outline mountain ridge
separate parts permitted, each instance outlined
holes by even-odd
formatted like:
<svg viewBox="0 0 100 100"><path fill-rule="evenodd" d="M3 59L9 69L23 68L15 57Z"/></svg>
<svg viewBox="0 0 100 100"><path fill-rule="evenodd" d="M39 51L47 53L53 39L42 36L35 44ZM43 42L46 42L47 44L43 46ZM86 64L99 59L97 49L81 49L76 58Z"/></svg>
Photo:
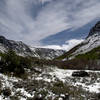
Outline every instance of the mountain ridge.
<svg viewBox="0 0 100 100"><path fill-rule="evenodd" d="M76 46L71 49L67 52L61 56L56 59L64 59L62 60L72 59L76 56L80 54L82 54L86 53L99 46L100 46L100 21L98 21L95 25L95 26L91 28L89 34L88 35L83 42Z"/></svg>
<svg viewBox="0 0 100 100"><path fill-rule="evenodd" d="M100 35L100 21L98 21L90 30L89 34L87 38L90 36L95 35L93 34L97 34L98 31Z"/></svg>
<svg viewBox="0 0 100 100"><path fill-rule="evenodd" d="M52 59L63 54L65 51L63 50L56 50L52 49L44 48L31 47L27 45L21 41L17 41L11 40L6 39L4 36L0 36L0 52L4 52L3 53L7 51L9 49L11 49L15 51L18 55L23 56L27 56L36 57L40 59Z"/></svg>

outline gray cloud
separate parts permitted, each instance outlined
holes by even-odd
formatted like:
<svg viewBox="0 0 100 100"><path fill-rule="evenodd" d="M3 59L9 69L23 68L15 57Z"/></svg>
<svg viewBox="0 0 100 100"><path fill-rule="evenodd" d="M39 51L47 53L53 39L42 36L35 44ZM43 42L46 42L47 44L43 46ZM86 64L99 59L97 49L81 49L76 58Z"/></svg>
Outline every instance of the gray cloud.
<svg viewBox="0 0 100 100"><path fill-rule="evenodd" d="M17 40L21 40L27 43L34 45L39 45L41 44L39 41L51 35L57 34L57 33L70 28L75 29L79 28L97 18L100 16L100 11L97 9L100 9L100 1L98 0L74 0L74 3L73 0L0 0L0 34L5 35L9 38L12 39L10 38Z"/></svg>

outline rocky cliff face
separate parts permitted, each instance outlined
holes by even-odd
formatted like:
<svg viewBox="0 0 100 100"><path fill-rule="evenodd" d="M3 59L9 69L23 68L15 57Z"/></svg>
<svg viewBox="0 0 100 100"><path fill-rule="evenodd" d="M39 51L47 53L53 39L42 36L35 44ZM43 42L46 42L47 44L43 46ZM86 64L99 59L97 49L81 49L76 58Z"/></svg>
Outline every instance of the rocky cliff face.
<svg viewBox="0 0 100 100"><path fill-rule="evenodd" d="M43 48L36 48L34 47L32 48L29 46L20 41L17 41L9 40L2 36L0 36L0 51L3 52L8 51L6 50L11 49L15 51L16 51L17 54L23 56L29 56L36 57L44 59L53 59L53 58L61 55L66 51L60 50L47 49Z"/></svg>
<svg viewBox="0 0 100 100"><path fill-rule="evenodd" d="M16 42L18 41L9 40L2 36L0 36L0 47L1 45L0 49L3 53L4 52L8 50L8 49L12 49L12 50L16 51L16 53L23 55L29 55L33 54L29 47L27 45L20 41Z"/></svg>
<svg viewBox="0 0 100 100"><path fill-rule="evenodd" d="M100 35L100 21L98 21L94 27L90 30L88 37L92 36L92 35L96 34Z"/></svg>

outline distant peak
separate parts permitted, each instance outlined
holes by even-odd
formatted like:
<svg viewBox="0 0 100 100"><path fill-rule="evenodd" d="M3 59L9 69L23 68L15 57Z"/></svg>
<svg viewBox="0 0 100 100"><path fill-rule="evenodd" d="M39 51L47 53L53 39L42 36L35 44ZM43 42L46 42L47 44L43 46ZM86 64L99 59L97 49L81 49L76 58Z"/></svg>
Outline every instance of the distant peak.
<svg viewBox="0 0 100 100"><path fill-rule="evenodd" d="M0 36L0 39L5 39L5 37L4 36Z"/></svg>
<svg viewBox="0 0 100 100"><path fill-rule="evenodd" d="M94 28L93 26L89 33L88 37L93 35L96 34L100 35L100 21L99 21L95 24Z"/></svg>

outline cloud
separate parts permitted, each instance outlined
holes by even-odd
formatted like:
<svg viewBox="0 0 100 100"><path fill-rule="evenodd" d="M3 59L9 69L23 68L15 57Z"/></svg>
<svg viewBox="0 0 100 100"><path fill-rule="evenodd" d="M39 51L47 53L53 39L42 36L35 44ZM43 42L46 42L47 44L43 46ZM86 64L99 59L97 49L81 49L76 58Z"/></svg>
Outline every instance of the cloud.
<svg viewBox="0 0 100 100"><path fill-rule="evenodd" d="M21 40L26 43L28 44L35 45L41 45L40 40L41 40L49 36L57 34L57 33L70 28L74 29L74 30L85 25L93 20L97 18L100 18L100 11L97 9L100 9L100 0L74 0L74 3L73 0L0 0L0 34L5 36L11 39L17 40ZM76 34L77 36L77 33Z"/></svg>
<svg viewBox="0 0 100 100"><path fill-rule="evenodd" d="M66 41L65 44L61 45L51 45L43 46L43 48L44 48L57 49L69 51L70 49L84 41L83 39L73 39Z"/></svg>

